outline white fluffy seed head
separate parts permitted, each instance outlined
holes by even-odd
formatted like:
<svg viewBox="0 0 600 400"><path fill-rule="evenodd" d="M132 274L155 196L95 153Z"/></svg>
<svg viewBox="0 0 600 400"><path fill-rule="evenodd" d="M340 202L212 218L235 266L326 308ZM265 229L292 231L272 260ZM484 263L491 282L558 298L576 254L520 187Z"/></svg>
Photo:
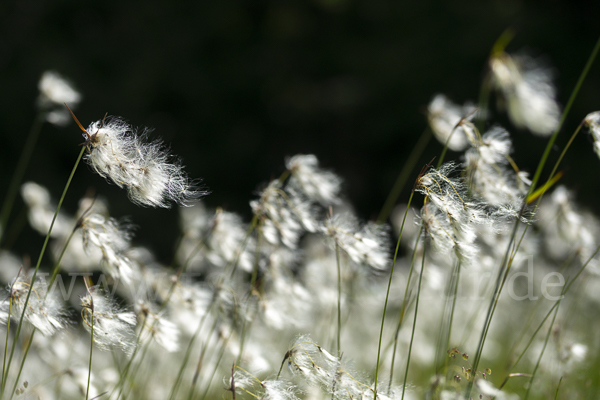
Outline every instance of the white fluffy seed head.
<svg viewBox="0 0 600 400"><path fill-rule="evenodd" d="M132 127L121 119L113 116L90 124L85 135L90 152L86 154L85 159L97 173L118 186L127 189L130 200L136 205L169 208L172 202L185 206L207 193L198 189L195 183L188 178L179 160L172 156L162 142L158 140L147 142L149 131L145 130L140 134Z"/></svg>
<svg viewBox="0 0 600 400"><path fill-rule="evenodd" d="M42 235L47 234L54 218L56 207L51 201L51 197L49 191L44 187L33 182L26 182L21 187L21 194L24 201L28 207L28 219L31 226ZM63 237L69 235L72 229L73 221L63 213L59 212L54 221L53 229L51 235L53 237Z"/></svg>
<svg viewBox="0 0 600 400"><path fill-rule="evenodd" d="M482 136L481 140L465 153L465 174L470 185L471 192L477 197L494 206L509 205L519 208L528 187L526 176L517 174L509 165L509 155L512 150L512 142L507 131L499 127L494 127Z"/></svg>
<svg viewBox="0 0 600 400"><path fill-rule="evenodd" d="M140 321L142 331L140 338L143 342L152 339L168 352L176 352L179 348L179 338L180 332L178 326L167 319L164 315L160 314L154 313L150 304L149 304L140 300L136 306L136 311Z"/></svg>
<svg viewBox="0 0 600 400"><path fill-rule="evenodd" d="M121 223L112 218L106 218L99 214L90 214L83 217L80 222L83 244L86 252L91 252L93 248L99 249L102 254L102 266L109 275L116 279L121 279L129 285L136 274L137 268L134 262L129 259L124 253L130 248L131 231L132 227L126 223Z"/></svg>
<svg viewBox="0 0 600 400"><path fill-rule="evenodd" d="M93 338L98 347L103 350L110 350L115 348L119 348L129 355L132 353L135 346L135 335L134 328L136 324L136 315L132 312L128 312L118 306L115 300L104 293L98 286L90 288L86 296L81 298L83 326L89 332L93 331Z"/></svg>
<svg viewBox="0 0 600 400"><path fill-rule="evenodd" d="M456 164L448 163L441 166L439 170L431 169L422 175L417 183L416 190L426 196L426 198L421 214L425 230L425 234L431 241L434 247L443 252L448 252L452 250L459 259L466 262L472 260L478 250L474 244L476 238L475 225L480 224L486 224L491 223L481 205L468 199L467 187L462 179L450 177L456 168Z"/></svg>
<svg viewBox="0 0 600 400"><path fill-rule="evenodd" d="M448 148L454 151L460 151L465 149L474 138L471 138L472 134L470 129L466 128L460 124L461 120L468 121L474 117L476 108L472 105L468 103L463 106L456 105L448 99L443 94L436 94L429 104L427 113L429 124L435 136L442 145L448 144Z"/></svg>
<svg viewBox="0 0 600 400"><path fill-rule="evenodd" d="M287 169L292 173L288 183L289 187L302 193L310 199L318 202L324 206L336 204L340 202L339 195L341 184L341 179L336 174L319 168L318 158L314 155L311 154L307 155L296 155L287 159L286 164Z"/></svg>
<svg viewBox="0 0 600 400"><path fill-rule="evenodd" d="M45 71L42 75L38 84L40 94L37 101L39 106L46 111L46 120L54 125L65 126L70 120L70 116L64 104L68 104L71 108L75 108L81 100L81 94L75 90L73 86L65 79L61 75L54 71Z"/></svg>
<svg viewBox="0 0 600 400"><path fill-rule="evenodd" d="M325 220L322 228L322 232L333 239L332 243L335 249L336 245L345 252L346 252L351 260L360 265L367 265L376 270L383 270L387 268L389 263L389 235L387 226L370 222L360 227L356 218L352 214L335 215Z"/></svg>
<svg viewBox="0 0 600 400"><path fill-rule="evenodd" d="M513 57L505 53L501 53L492 57L489 62L493 83L501 92L507 103L507 111L510 119L518 127L525 127L536 135L547 136L551 134L559 123L560 109L556 99L556 91L552 82L552 74L548 69L542 67L530 57L521 55Z"/></svg>
<svg viewBox="0 0 600 400"><path fill-rule="evenodd" d="M48 293L47 289L47 284L43 278L37 277L32 286L30 277L20 274L13 282L9 288L9 295L17 309L17 312L13 311L12 317L18 319L25 310L25 318L45 336L50 336L63 329L68 326L67 312L64 303L59 300L54 293ZM27 304L26 305L27 294L31 290Z"/></svg>
<svg viewBox="0 0 600 400"><path fill-rule="evenodd" d="M275 245L283 244L289 248L294 249L296 248L301 235L306 231L314 233L317 229L317 224L315 220L315 211L312 204L306 198L290 188L283 189L281 183L277 180L273 180L260 194L260 198L250 202L251 207L255 215L259 217L261 221L261 231L263 236L270 244Z"/></svg>
<svg viewBox="0 0 600 400"><path fill-rule="evenodd" d="M600 158L600 111L596 111L589 114L585 117L584 122L587 126L592 136L594 143L594 150Z"/></svg>

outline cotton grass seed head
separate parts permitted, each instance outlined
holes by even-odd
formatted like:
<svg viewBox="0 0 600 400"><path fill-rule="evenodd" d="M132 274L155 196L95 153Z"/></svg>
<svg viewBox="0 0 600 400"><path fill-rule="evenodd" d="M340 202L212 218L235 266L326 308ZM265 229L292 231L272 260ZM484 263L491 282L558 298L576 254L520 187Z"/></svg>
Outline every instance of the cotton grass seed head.
<svg viewBox="0 0 600 400"><path fill-rule="evenodd" d="M116 279L121 279L126 283L130 283L136 274L137 266L125 255L125 251L129 249L130 245L129 241L131 236L131 226L125 223L120 223L116 220L112 218L106 218L99 214L84 215L80 220L80 224L84 249L88 252L95 248L99 249L102 254L102 267L110 276Z"/></svg>
<svg viewBox="0 0 600 400"><path fill-rule="evenodd" d="M132 312L128 312L118 306L115 300L103 292L98 286L90 287L87 295L81 298L81 304L82 308L81 313L84 328L89 332L93 331L93 340L101 350L111 350L116 348L120 348L127 354L131 354L135 345L135 335L134 328L136 324L136 315Z"/></svg>
<svg viewBox="0 0 600 400"><path fill-rule="evenodd" d="M416 185L416 190L424 195L425 199L421 214L426 236L438 251L447 252L452 250L461 261L471 261L476 254L477 248L474 244L476 237L476 224L490 224L489 219L484 211L482 205L468 199L467 187L463 179L451 177L456 169L456 165L452 163L446 163L438 169L431 168L420 176Z"/></svg>
<svg viewBox="0 0 600 400"><path fill-rule="evenodd" d="M592 136L594 143L594 150L600 158L600 111L596 111L589 114L585 117L584 122L588 128Z"/></svg>
<svg viewBox="0 0 600 400"><path fill-rule="evenodd" d="M24 310L25 318L45 336L50 336L63 329L68 325L68 314L63 303L55 296L55 293L48 293L47 288L47 284L43 278L37 277L32 288L31 278L24 275L20 274L9 287L9 293L10 299L17 308L17 312L13 312L12 317L19 319ZM28 292L31 291L28 302L26 303Z"/></svg>
<svg viewBox="0 0 600 400"><path fill-rule="evenodd" d="M155 313L150 309L154 308L149 303L142 301L138 301L136 308L141 327L140 341L147 341L152 339L168 352L176 352L179 348L179 337L180 333L177 325L170 321L161 313Z"/></svg>
<svg viewBox="0 0 600 400"><path fill-rule="evenodd" d="M306 231L315 232L317 228L314 209L310 201L307 201L306 197L294 190L290 188L283 189L280 180L273 180L270 184L261 191L259 199L251 201L250 205L254 214L261 220L261 231L265 239L273 245L278 245L281 243L292 249L296 248L301 235Z"/></svg>
<svg viewBox="0 0 600 400"><path fill-rule="evenodd" d="M161 140L148 141L150 130L146 129L139 131L118 117L106 117L89 125L88 130L84 129L73 114L74 119L84 133L85 143L88 149L85 159L95 172L121 188L126 188L130 199L136 205L169 208L172 202L185 206L207 193L196 186L196 182L189 179L180 161L172 155Z"/></svg>
<svg viewBox="0 0 600 400"><path fill-rule="evenodd" d="M552 82L552 75L549 69L541 66L529 56L511 56L506 53L502 52L490 58L489 64L493 83L502 94L506 102L508 115L512 122L518 127L526 128L536 135L547 136L551 134L558 124L560 115L560 108L556 100L556 91Z"/></svg>
<svg viewBox="0 0 600 400"><path fill-rule="evenodd" d="M46 120L52 124L60 126L65 126L69 120L69 112L62 106L66 103L74 107L81 101L81 94L75 90L73 86L68 81L55 71L45 71L42 75L38 84L38 88L40 92L37 102L39 107L46 112Z"/></svg>
<svg viewBox="0 0 600 400"><path fill-rule="evenodd" d="M315 155L310 154L308 155L296 155L286 160L286 167L291 173L288 185L292 188L302 193L310 199L318 202L324 206L336 204L340 202L339 195L341 184L341 180L336 174L319 168L318 160Z"/></svg>
<svg viewBox="0 0 600 400"><path fill-rule="evenodd" d="M430 127L435 136L442 145L447 145L450 150L457 151L461 151L465 149L473 139L470 129L462 124L462 122L471 120L475 115L476 108L472 105L468 103L462 106L457 105L452 102L445 96L441 94L437 94L428 105L427 115Z"/></svg>
<svg viewBox="0 0 600 400"><path fill-rule="evenodd" d="M325 220L322 230L323 233L333 239L334 248L337 246L349 255L351 260L360 265L367 265L376 270L385 270L389 264L389 234L387 226L370 222L360 227L356 218L352 214L346 213L347 214L334 215Z"/></svg>

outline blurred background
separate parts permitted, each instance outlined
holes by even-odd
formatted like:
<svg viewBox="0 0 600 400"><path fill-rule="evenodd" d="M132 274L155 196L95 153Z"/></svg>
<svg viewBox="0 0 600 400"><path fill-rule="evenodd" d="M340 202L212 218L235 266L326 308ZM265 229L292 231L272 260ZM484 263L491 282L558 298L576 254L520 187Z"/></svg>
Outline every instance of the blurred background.
<svg viewBox="0 0 600 400"><path fill-rule="evenodd" d="M182 158L190 177L201 178L211 194L203 200L208 207L221 206L250 218L249 202L258 188L283 171L285 157L300 153L316 153L323 167L333 170L344 179L346 196L363 220L376 218L407 156L426 127L425 108L435 93L444 93L457 103L476 102L488 55L495 41L510 26L517 32L507 51L525 51L554 68L559 102L564 106L597 40L600 3L589 3L585 10L573 2L501 0L486 1L300 0L146 1L3 0L0 6L0 137L0 188L6 188L36 113L37 83L44 70L55 70L71 81L84 97L76 112L84 127L108 114L122 116L133 125L150 127ZM73 214L79 199L91 188L108 200L113 217L128 216L138 226L135 243L149 246L168 264L178 232L178 211L135 207L127 200L126 193L80 165L64 209ZM79 129L72 123L62 129L46 123L25 177L49 188L57 202L83 141ZM578 192L582 202L598 210L599 162L587 132L581 132L563 165L566 175L561 181ZM574 105L555 148L553 162L584 115L600 109L600 59L594 65ZM515 159L521 169L534 171L547 140L513 128L504 114L496 112L492 102L492 117L511 132L515 146ZM36 257L43 239L24 224L15 247L17 253ZM417 170L441 152L442 146L432 140L418 164ZM24 211L19 198L12 222L17 224ZM409 197L406 189L401 201Z"/></svg>

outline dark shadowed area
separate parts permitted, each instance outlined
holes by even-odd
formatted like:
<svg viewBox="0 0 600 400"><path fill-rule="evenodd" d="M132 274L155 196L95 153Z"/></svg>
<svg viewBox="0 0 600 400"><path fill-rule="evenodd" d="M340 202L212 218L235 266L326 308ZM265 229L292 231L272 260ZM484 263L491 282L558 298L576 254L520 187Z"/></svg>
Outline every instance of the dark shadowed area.
<svg viewBox="0 0 600 400"><path fill-rule="evenodd" d="M435 93L442 92L460 104L470 99L476 103L488 55L495 41L510 26L517 32L507 51L526 51L555 68L559 102L564 106L598 38L597 21L600 5L583 10L568 1L403 1L381 0L243 1L235 0L171 2L151 1L72 1L10 0L0 3L0 133L2 140L0 186L5 189L36 112L37 83L44 70L55 70L68 78L85 97L75 112L85 126L107 113L123 117L134 125L151 127L183 161L190 176L200 178L212 193L204 201L210 207L221 206L250 218L249 202L257 188L283 171L285 157L300 153L316 153L322 164L344 178L346 195L363 220L376 217L406 158L426 126L425 107ZM178 234L177 209L163 210L140 208L129 203L123 190L108 184L83 164L76 174L65 208L72 214L80 197L90 188L107 199L115 217L128 216L137 227L136 242L150 247L167 263ZM48 187L57 200L84 139L73 122L63 129L46 124L25 178ZM582 202L597 208L600 161L594 153L587 132L582 132L565 160L563 182L580 193ZM577 125L588 112L600 110L600 60L593 67L569 115L553 155L555 159ZM512 127L504 114L498 114L493 100L493 117L512 133L516 150L515 159L521 168L533 172L547 141ZM29 229L22 218L24 205L19 198L13 218L18 252L36 257L43 238ZM441 152L442 146L432 141L419 163L419 167Z"/></svg>

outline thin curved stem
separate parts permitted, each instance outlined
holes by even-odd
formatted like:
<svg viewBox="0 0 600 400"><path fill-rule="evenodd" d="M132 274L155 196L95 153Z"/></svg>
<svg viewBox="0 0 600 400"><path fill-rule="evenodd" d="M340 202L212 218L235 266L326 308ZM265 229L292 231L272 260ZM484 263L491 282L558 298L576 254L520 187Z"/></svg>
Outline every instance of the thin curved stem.
<svg viewBox="0 0 600 400"><path fill-rule="evenodd" d="M339 245L336 241L336 248L335 250L336 254L336 258L338 281L338 288L337 311L337 343L338 357L341 357L341 298L342 294L341 275L341 268L339 250Z"/></svg>
<svg viewBox="0 0 600 400"><path fill-rule="evenodd" d="M399 335L409 303L408 299L409 295L409 287L412 279L419 241L420 241L423 225L421 224L418 234L416 235L417 239L416 239L411 260L411 264L409 274L407 280L404 296L396 329L394 337L391 365L390 368L390 375L388 385L388 393L389 393L392 383L395 364L395 360L397 352L398 339Z"/></svg>
<svg viewBox="0 0 600 400"><path fill-rule="evenodd" d="M418 283L416 300L414 317L410 343L407 357L407 361L402 391L402 395L401 399L404 400L405 391L407 384L407 380L409 369L412 349L416 327L418 312L419 301L421 288L422 279L425 265L427 243L425 242L424 244L422 261L421 270L419 275L419 279Z"/></svg>
<svg viewBox="0 0 600 400"><path fill-rule="evenodd" d="M87 384L86 395L86 400L88 400L89 396L89 391L91 378L93 350L93 346L94 342L93 343L94 335L94 322L93 309L92 311L92 316L91 321L92 319L91 328L91 333L90 352L89 367Z"/></svg>
<svg viewBox="0 0 600 400"><path fill-rule="evenodd" d="M397 242L389 278L388 284L382 317L380 332L379 336L378 351L377 357L375 377L374 388L374 400L377 396L377 389L379 370L383 333L387 308L391 286L397 258L401 240L406 220L407 215L414 195L414 189L410 195L406 210L405 211L402 223L399 236Z"/></svg>
<svg viewBox="0 0 600 400"><path fill-rule="evenodd" d="M6 377L8 374L18 339L21 330L24 317L27 310L27 307L35 279L40 266L52 232L53 227L71 182L83 155L86 148L82 147L74 166L68 179L60 199L45 239L33 274L31 280L31 284L22 308L23 308L11 350L6 372ZM5 382L3 381L2 391L0 395L0 399L4 397Z"/></svg>

